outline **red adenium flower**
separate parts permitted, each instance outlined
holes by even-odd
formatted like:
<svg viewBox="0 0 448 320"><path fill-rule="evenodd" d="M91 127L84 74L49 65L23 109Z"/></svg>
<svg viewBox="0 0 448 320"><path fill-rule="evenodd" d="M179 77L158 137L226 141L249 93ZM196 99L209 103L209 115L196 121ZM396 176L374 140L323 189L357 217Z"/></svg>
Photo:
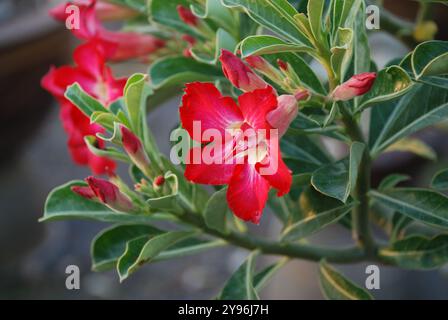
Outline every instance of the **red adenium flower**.
<svg viewBox="0 0 448 320"><path fill-rule="evenodd" d="M212 83L189 83L186 87L180 110L180 116L182 124L192 138L201 143L206 143L210 140L201 136L209 129L217 130L226 137L225 142L211 141L217 145L219 142L222 152L215 152L211 155L213 162L187 163L185 175L188 180L197 183L215 185L228 185L227 198L230 209L241 219L258 223L267 200L269 189L272 187L278 190L278 197L289 192L292 181L291 173L283 161L279 152L278 137L271 133L272 126L266 120L267 114L277 108L277 98L273 89L268 87L241 95L238 100L238 105L229 97L223 97L219 91ZM239 137L250 131L266 131L265 135L257 136L256 141L252 140L248 143ZM203 152L206 146L192 148L189 155L189 159L194 158L195 154ZM195 135L195 123L200 122L201 138ZM239 129L239 133L232 135L232 129ZM268 167L277 167L269 173Z"/></svg>
<svg viewBox="0 0 448 320"><path fill-rule="evenodd" d="M115 79L112 75L111 70L105 64L104 53L102 49L98 46L96 42L92 41L77 48L74 53L74 58L76 66L65 66L58 68L52 67L42 80L42 86L52 94L58 101L61 107L61 116L64 128L69 137L68 146L73 159L77 163L81 165L88 165L95 174L110 173L114 171L116 166L114 162L106 158L96 156L89 151L84 141L84 137L88 135L93 135L104 130L100 126L90 123L90 119L86 116L75 106L64 97L65 89L70 85L76 82L88 93L100 101L107 106L112 102L122 96L126 79ZM98 148L104 148L104 142L98 140Z"/></svg>
<svg viewBox="0 0 448 320"><path fill-rule="evenodd" d="M356 75L344 83L340 85L333 91L332 96L333 100L338 101L346 101L354 98L354 97L362 95L368 92L372 87L375 81L376 77L376 73L371 72L367 73L364 73Z"/></svg>
<svg viewBox="0 0 448 320"><path fill-rule="evenodd" d="M186 24L192 26L197 26L198 24L198 19L193 13L190 9L182 5L178 5L176 9L181 20Z"/></svg>
<svg viewBox="0 0 448 320"><path fill-rule="evenodd" d="M234 86L242 90L242 91L249 92L258 89L263 89L267 87L267 83L260 77L251 70L243 61L228 50L222 49L220 60L222 64L222 69L224 74Z"/></svg>
<svg viewBox="0 0 448 320"><path fill-rule="evenodd" d="M129 197L122 193L116 185L106 180L97 178L91 176L85 179L88 184L88 187L74 186L71 190L81 196L90 200L96 200L104 204L113 210L123 212L131 212L134 208L132 202Z"/></svg>
<svg viewBox="0 0 448 320"><path fill-rule="evenodd" d="M97 0L90 0L88 1L81 1L78 5L80 12L80 24L79 29L72 29L73 34L79 38L85 40L90 40L94 39L103 45L106 54L106 58L115 61L120 61L135 58L143 58L151 53L164 46L165 42L151 35L145 35L133 32L117 32L108 30L102 26L101 22L96 10ZM56 19L64 21L68 15L62 16L60 10L50 12ZM66 6L72 4L69 1Z"/></svg>

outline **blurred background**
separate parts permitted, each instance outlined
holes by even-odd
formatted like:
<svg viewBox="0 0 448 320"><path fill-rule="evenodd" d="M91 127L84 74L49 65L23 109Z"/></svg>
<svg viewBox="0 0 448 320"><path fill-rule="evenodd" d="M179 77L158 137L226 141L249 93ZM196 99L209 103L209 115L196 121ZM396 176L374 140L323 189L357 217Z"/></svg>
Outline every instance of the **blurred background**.
<svg viewBox="0 0 448 320"><path fill-rule="evenodd" d="M69 221L41 224L36 221L42 215L45 199L51 189L73 179L82 179L90 174L89 170L72 164L66 145L66 135L59 120L59 108L53 99L40 86L40 80L50 66L70 63L72 50L77 42L63 26L52 21L46 11L57 1L33 0L0 0L0 275L0 299L208 299L216 295L225 282L246 256L246 251L229 248L216 249L197 256L146 265L121 285L115 272L93 273L90 269L90 240L107 225L85 221ZM381 289L371 292L379 299L448 299L448 269L425 272L412 272L391 268L381 267ZM394 153L380 159L375 165L374 179L376 183L391 172L401 172L413 175L412 184L425 184L438 169L448 166L446 142L448 131L442 127L422 131L419 136L439 153L439 161L435 163L407 154ZM315 263L292 261L279 272L264 291L261 297L271 299L321 299ZM149 123L165 154L169 151L169 132L177 124L178 92L173 92L171 100L166 101L149 115ZM379 30L369 34L374 57L380 67L392 59L407 54L408 48ZM341 245L350 243L350 233L336 226L314 238L317 243ZM65 267L72 264L79 266L81 271L81 290L68 291L65 287ZM362 286L366 277L365 264L337 267ZM412 1L395 1L389 1L392 10L406 17L413 17L416 11ZM127 63L114 66L115 75L128 75L136 71L145 72L148 67L134 63ZM268 237L274 235L280 228L267 212L267 217L257 231ZM436 37L446 39L448 14L445 7L437 11L440 31ZM343 152L338 145L330 144L331 149L336 153Z"/></svg>

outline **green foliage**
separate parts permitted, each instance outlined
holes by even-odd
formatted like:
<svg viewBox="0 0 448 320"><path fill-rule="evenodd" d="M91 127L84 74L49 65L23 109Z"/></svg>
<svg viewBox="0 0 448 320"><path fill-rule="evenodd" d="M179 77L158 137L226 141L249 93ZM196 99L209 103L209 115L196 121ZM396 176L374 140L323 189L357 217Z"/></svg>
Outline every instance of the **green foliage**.
<svg viewBox="0 0 448 320"><path fill-rule="evenodd" d="M372 300L372 296L365 290L361 288L346 278L341 274L329 265L324 261L322 261L319 266L319 279L321 287L325 297L328 299L337 300Z"/></svg>
<svg viewBox="0 0 448 320"><path fill-rule="evenodd" d="M423 224L429 235L448 229L448 198L440 192L448 190L448 170L441 170L434 177L429 188L397 188L398 184L411 178L395 173L384 179L374 190L370 181L373 162L384 153L395 151L410 152L432 160L438 159L435 151L412 134L448 119L448 41L433 40L415 45L404 58L395 60L378 72L372 88L366 93L343 102L336 101L332 93L354 75L376 71L365 26L366 0L323 0L301 1L273 0L149 0L113 0L139 12L133 30L162 36L167 44L152 61L147 74L138 73L129 77L122 98L105 106L75 83L67 88L64 96L105 132L83 138L92 154L129 163L131 176L136 186L133 190L117 177L112 178L119 188L139 208L131 213L113 211L99 201L88 200L73 192L72 186L87 186L83 181L73 181L55 189L49 194L41 221L69 219L90 219L115 224L99 234L92 243L93 270L102 271L115 268L122 282L143 264L198 253L230 244L250 250L249 256L228 280L219 295L219 299L258 299L260 290L288 259L297 258L319 261L319 280L324 296L329 299L369 300L373 297L328 264L333 262L352 263L370 259L409 269L437 269L448 263L448 239L446 233L428 237L418 232ZM268 64L268 70L255 70L281 95L307 92L310 96L298 102L299 113L280 142L282 157L294 176L290 194L278 197L275 190L269 191L269 206L282 225L282 231L277 240L258 238L238 220L230 219L225 187L216 187L214 194L187 181L182 168L178 168L162 155L147 124L148 106L154 107L163 92L179 92L186 83L198 81L215 83L224 94L236 99L241 92L232 87L222 71L219 59L221 48L237 53L243 58L260 55ZM337 223L346 226L355 236L356 246L346 249L314 246L307 238ZM151 165L150 173L139 170L122 148L120 125L126 126L142 141ZM256 272L255 258L264 253L283 256L279 261ZM334 139L346 146L347 152L336 159L324 148ZM178 5L189 8L198 20L197 25L184 23L177 12ZM389 237L385 243L377 241L370 233L371 222L378 224ZM180 54L188 46L182 38L185 34L193 37L189 58ZM409 35L413 31L406 25L389 31L394 35ZM361 117L370 112L367 129L363 131ZM326 75L316 72L315 63L320 64ZM98 139L108 145L99 147Z"/></svg>

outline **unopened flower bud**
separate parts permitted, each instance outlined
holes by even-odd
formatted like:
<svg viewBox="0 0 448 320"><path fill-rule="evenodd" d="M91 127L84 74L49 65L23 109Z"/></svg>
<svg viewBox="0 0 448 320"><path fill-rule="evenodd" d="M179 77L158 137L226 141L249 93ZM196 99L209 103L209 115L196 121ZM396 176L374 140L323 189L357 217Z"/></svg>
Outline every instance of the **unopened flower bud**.
<svg viewBox="0 0 448 320"><path fill-rule="evenodd" d="M110 208L117 211L124 212L128 212L132 211L134 207L130 199L126 195L122 193L116 185L106 180L100 179L92 176L85 179L91 190L97 199L104 204ZM74 190L76 192L81 195L80 193Z"/></svg>
<svg viewBox="0 0 448 320"><path fill-rule="evenodd" d="M262 57L253 55L246 58L245 57L245 61L249 64L249 66L258 71L267 77L275 82L277 82L281 81L282 77L278 70Z"/></svg>
<svg viewBox="0 0 448 320"><path fill-rule="evenodd" d="M297 99L292 95L282 95L277 98L278 107L267 114L266 119L271 126L279 130L279 135L280 137L284 135L288 129L293 120L297 117L298 113Z"/></svg>
<svg viewBox="0 0 448 320"><path fill-rule="evenodd" d="M243 91L248 92L253 91L257 89L263 89L267 87L267 83L259 76L252 71L243 61L228 50L222 49L220 60L222 64L223 73L229 80L233 85Z"/></svg>
<svg viewBox="0 0 448 320"><path fill-rule="evenodd" d="M259 56L252 55L245 58L245 61L253 68L262 72L268 71L268 69L270 65L265 59Z"/></svg>
<svg viewBox="0 0 448 320"><path fill-rule="evenodd" d="M331 96L334 101L346 101L358 96L362 95L368 92L372 87L375 81L376 77L376 73L363 73L354 76L350 79L344 83L338 86L333 92Z"/></svg>
<svg viewBox="0 0 448 320"><path fill-rule="evenodd" d="M178 5L177 7L177 11L180 18L185 24L192 26L197 26L198 24L198 19L193 13L190 9L182 5Z"/></svg>
<svg viewBox="0 0 448 320"><path fill-rule="evenodd" d="M131 159L142 172L149 175L150 162L147 156L143 147L142 143L138 137L127 128L121 124L120 129L122 140L123 147Z"/></svg>
<svg viewBox="0 0 448 320"><path fill-rule="evenodd" d="M295 97L297 101L302 101L308 99L310 95L308 91L306 90L300 90L298 91L294 94L294 98Z"/></svg>
<svg viewBox="0 0 448 320"><path fill-rule="evenodd" d="M92 200L96 199L97 198L95 193L94 193L90 187L84 186L75 186L71 187L71 189L73 192L87 199Z"/></svg>
<svg viewBox="0 0 448 320"><path fill-rule="evenodd" d="M153 187L156 191L157 190L163 187L164 183L165 183L165 179L162 175L158 176L154 179L153 183Z"/></svg>
<svg viewBox="0 0 448 320"><path fill-rule="evenodd" d="M284 61L280 59L277 59L277 64L281 70L286 71L288 70L288 64Z"/></svg>

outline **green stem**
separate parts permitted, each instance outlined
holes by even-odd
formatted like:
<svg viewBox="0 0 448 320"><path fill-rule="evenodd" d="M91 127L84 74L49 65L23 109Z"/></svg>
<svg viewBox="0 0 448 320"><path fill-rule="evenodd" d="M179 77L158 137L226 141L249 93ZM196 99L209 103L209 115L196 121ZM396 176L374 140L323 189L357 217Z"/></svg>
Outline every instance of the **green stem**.
<svg viewBox="0 0 448 320"><path fill-rule="evenodd" d="M337 249L308 245L301 245L289 243L274 242L248 235L237 233L230 231L227 233L222 233L208 227L205 224L197 215L190 213L186 213L179 218L187 223L197 227L208 234L224 240L233 245L247 249L252 251L257 250L264 254L284 256L292 258L299 258L314 261L319 261L325 259L330 262L339 263L350 263L363 261L366 257L363 250L358 247L354 247L342 249Z"/></svg>
<svg viewBox="0 0 448 320"><path fill-rule="evenodd" d="M370 150L366 146L359 168L357 183L353 195L354 197L359 203L352 212L353 232L353 237L359 246L365 250L367 256L371 257L375 257L376 246L370 230L369 219L369 199L368 192L370 191L371 183L371 163ZM347 132L353 142L357 141L366 144L366 143L361 130L355 119L344 104L340 103L339 105L342 116L342 122L343 122Z"/></svg>

